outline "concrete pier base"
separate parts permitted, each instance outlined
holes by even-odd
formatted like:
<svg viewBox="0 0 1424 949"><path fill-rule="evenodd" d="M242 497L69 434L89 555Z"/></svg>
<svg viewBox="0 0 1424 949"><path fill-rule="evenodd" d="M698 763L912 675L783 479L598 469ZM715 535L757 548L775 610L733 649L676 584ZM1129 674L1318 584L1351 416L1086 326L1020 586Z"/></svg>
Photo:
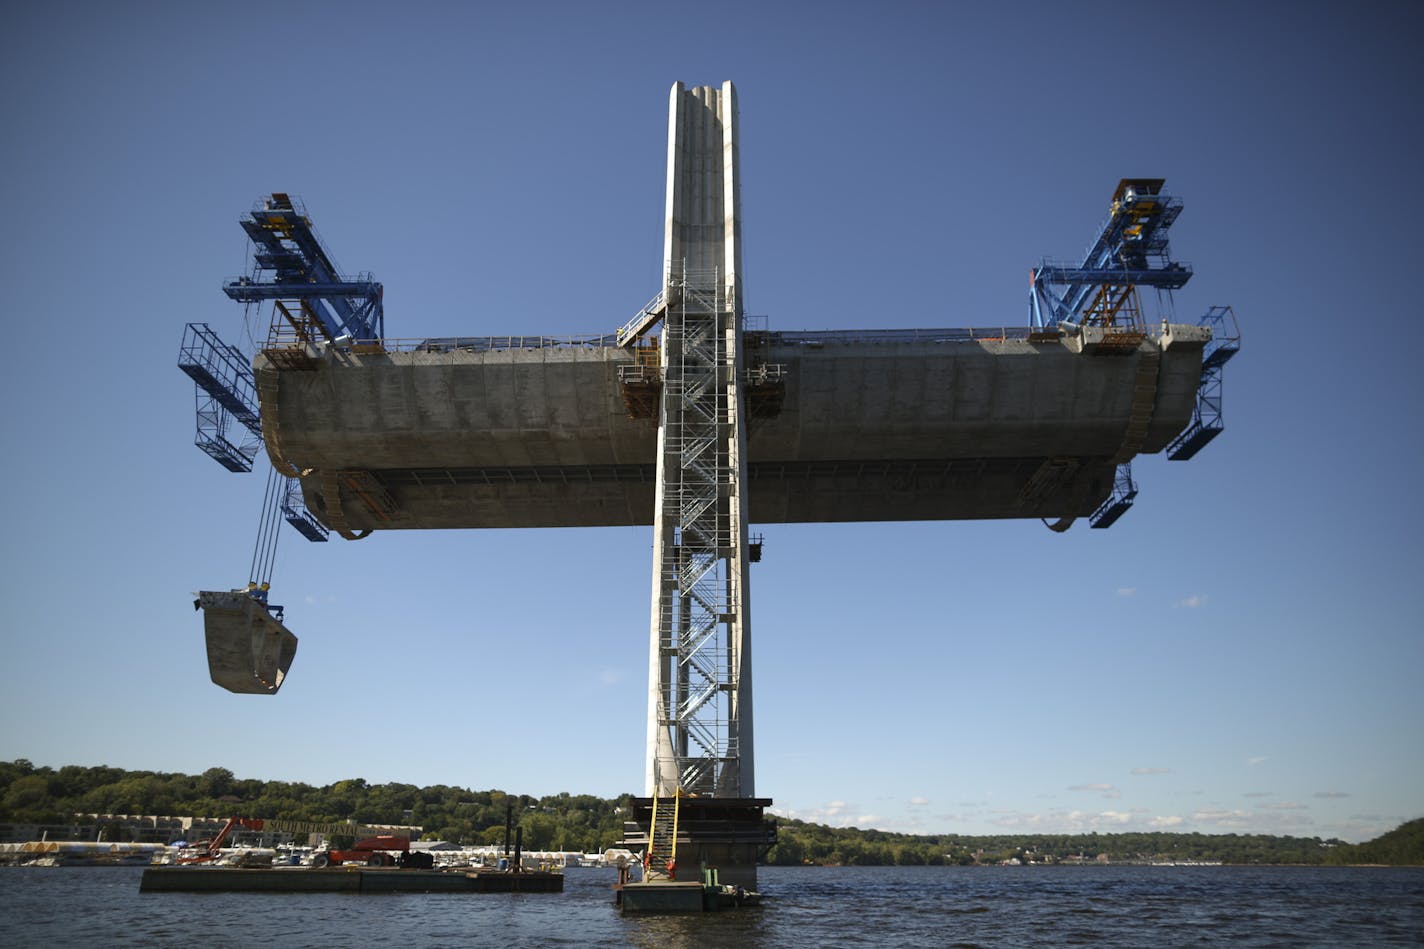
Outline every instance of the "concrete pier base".
<svg viewBox="0 0 1424 949"><path fill-rule="evenodd" d="M619 888L617 901L622 913L698 913L704 911L704 885L699 882L651 881L625 884Z"/></svg>
<svg viewBox="0 0 1424 949"><path fill-rule="evenodd" d="M700 888L704 869L717 869L721 885L742 887L746 891L757 891L757 862L776 841L775 826L764 819L764 810L773 800L762 798L688 798L680 801L674 879L669 878L665 867L646 867L644 880L649 883L696 883ZM652 815L652 798L634 798L632 819L626 822L622 846L635 852L648 850Z"/></svg>

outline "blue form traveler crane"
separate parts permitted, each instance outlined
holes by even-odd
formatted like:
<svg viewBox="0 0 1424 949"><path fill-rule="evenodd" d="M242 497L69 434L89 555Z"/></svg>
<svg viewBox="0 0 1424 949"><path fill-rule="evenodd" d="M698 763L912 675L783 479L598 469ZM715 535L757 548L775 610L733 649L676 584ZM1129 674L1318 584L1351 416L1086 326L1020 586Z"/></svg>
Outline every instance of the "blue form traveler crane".
<svg viewBox="0 0 1424 949"><path fill-rule="evenodd" d="M251 304L271 300L282 319L273 319L273 332L284 334L284 342L309 344L375 341L384 337L382 287L369 272L351 276L341 275L327 250L320 241L302 203L279 191L262 200L239 222L255 246L252 274L225 282L224 291L234 301ZM279 340L272 339L268 349L277 349ZM279 348L290 353L290 346Z"/></svg>
<svg viewBox="0 0 1424 949"><path fill-rule="evenodd" d="M1139 384L1155 374L1156 357L1141 345L1148 336L1138 288L1155 289L1164 324L1171 315L1171 293L1188 283L1192 267L1171 259L1167 235L1182 209L1182 201L1163 192L1164 178L1121 179L1113 194L1108 214L1080 263L1044 260L1031 274L1029 339L1041 341L1094 333L1094 352L1108 356L1139 353ZM384 337L383 288L370 274L344 275L321 242L303 205L286 193L275 192L259 200L240 222L254 245L252 271L223 284L227 297L250 306L272 302L269 334L262 352L274 370L310 368L333 347L379 350ZM247 589L200 595L199 603L211 617L232 614L252 629L252 670L220 671L213 658L233 636L209 634L209 654L214 680L235 691L275 691L295 649L295 639L282 625L282 607L269 606L267 598L281 517L312 541L326 541L329 530L305 508L295 470L271 471ZM232 472L250 471L262 442L261 395L249 356L222 341L205 322L186 327L178 365L195 381L198 419L196 445ZM1203 361L1193 421L1166 449L1170 460L1189 459L1222 430L1221 368L1240 348L1240 332L1230 307L1212 307L1200 322L1213 331ZM1090 517L1092 527L1107 528L1131 507L1137 493L1129 459L1137 451L1130 435L1119 450L1113 491ZM633 341L666 310L661 294L616 337L621 346ZM1150 420L1152 398L1133 405L1134 425ZM245 646L234 651L239 665L247 662ZM1071 517L1050 526L1065 530Z"/></svg>
<svg viewBox="0 0 1424 949"><path fill-rule="evenodd" d="M1078 335L1085 326L1103 330L1096 352L1124 355L1135 351L1146 335L1138 287L1156 289L1164 323L1171 314L1171 292L1186 286L1193 268L1170 257L1168 231L1182 211L1182 200L1164 193L1165 178L1130 178L1121 180L1113 194L1108 214L1080 263L1045 260L1031 272L1029 317L1034 336ZM1212 330L1212 338L1205 351L1192 424L1167 447L1169 460L1187 460L1224 428L1221 409L1221 368L1240 348L1240 332L1231 307L1213 306L1198 322ZM1117 465L1112 492L1089 518L1092 528L1107 528L1130 508L1137 494L1129 459Z"/></svg>
<svg viewBox="0 0 1424 949"><path fill-rule="evenodd" d="M326 345L378 340L383 334L382 287L368 274L342 276L300 203L282 192L261 199L240 223L255 245L251 273L224 283L229 298L250 305L273 301L273 317L267 350L287 366ZM213 681L234 692L275 693L295 655L296 639L283 624L284 609L267 602L282 518L310 541L327 541L329 531L305 508L298 479L274 468L269 473L248 582L243 589L198 592L194 606L204 611L210 673ZM186 326L177 365L195 382L197 406L196 445L230 472L251 472L262 440L261 402L250 355L222 341L207 323L191 323Z"/></svg>

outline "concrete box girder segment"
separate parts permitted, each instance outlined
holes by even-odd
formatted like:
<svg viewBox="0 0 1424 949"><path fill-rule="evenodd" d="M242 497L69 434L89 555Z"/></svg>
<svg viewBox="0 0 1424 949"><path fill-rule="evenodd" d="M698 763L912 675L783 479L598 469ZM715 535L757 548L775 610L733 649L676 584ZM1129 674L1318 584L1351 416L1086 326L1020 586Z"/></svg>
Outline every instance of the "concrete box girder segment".
<svg viewBox="0 0 1424 949"><path fill-rule="evenodd" d="M1207 331L1175 324L1126 355L1100 356L1051 339L971 338L965 329L772 334L766 358L785 367L785 395L779 416L752 421L747 441L753 522L873 521L1086 516L1109 493L1113 465L1131 421L1139 362L1153 350L1160 352L1150 423L1137 451L1158 453L1191 421ZM379 518L353 496L342 498L345 520L352 530L651 525L657 430L654 420L629 420L621 397L618 368L634 365L634 355L610 342L368 354L332 352L307 371L279 371L257 356L259 375L276 374L275 410L263 416L291 468L301 473L306 504L328 523L321 471L360 469L374 473L394 498L396 511ZM1023 491L1040 464L1065 457L1080 460L1075 477L1090 482L1084 495L1074 480L1030 498Z"/></svg>

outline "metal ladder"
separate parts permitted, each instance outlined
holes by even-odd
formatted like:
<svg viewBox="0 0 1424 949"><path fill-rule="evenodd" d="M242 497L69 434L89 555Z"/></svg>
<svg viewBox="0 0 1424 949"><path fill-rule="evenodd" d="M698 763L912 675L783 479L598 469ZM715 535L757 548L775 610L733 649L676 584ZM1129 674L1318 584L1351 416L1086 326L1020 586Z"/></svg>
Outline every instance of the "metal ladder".
<svg viewBox="0 0 1424 949"><path fill-rule="evenodd" d="M672 877L667 869L670 864L675 865L678 823L680 806L681 788L678 788L670 798L654 796L647 860L644 868L650 873Z"/></svg>

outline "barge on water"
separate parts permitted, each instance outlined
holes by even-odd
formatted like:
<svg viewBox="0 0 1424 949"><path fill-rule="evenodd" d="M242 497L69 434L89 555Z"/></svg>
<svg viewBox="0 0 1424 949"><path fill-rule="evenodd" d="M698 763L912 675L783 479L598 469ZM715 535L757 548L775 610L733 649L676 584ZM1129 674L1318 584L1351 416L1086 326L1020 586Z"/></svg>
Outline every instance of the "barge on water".
<svg viewBox="0 0 1424 949"><path fill-rule="evenodd" d="M459 892L488 893L511 892L558 893L563 891L563 873L554 871L515 871L491 869L421 870L351 866L320 869L299 867L249 868L174 866L153 866L144 871L139 892L280 892L299 893L322 892L362 893L414 892Z"/></svg>
<svg viewBox="0 0 1424 949"><path fill-rule="evenodd" d="M683 882L662 878L631 882L626 868L620 868L620 880L614 886L615 904L623 914L691 913L727 910L761 906L761 894L739 886L720 883L718 868L704 867L701 882L689 881Z"/></svg>

